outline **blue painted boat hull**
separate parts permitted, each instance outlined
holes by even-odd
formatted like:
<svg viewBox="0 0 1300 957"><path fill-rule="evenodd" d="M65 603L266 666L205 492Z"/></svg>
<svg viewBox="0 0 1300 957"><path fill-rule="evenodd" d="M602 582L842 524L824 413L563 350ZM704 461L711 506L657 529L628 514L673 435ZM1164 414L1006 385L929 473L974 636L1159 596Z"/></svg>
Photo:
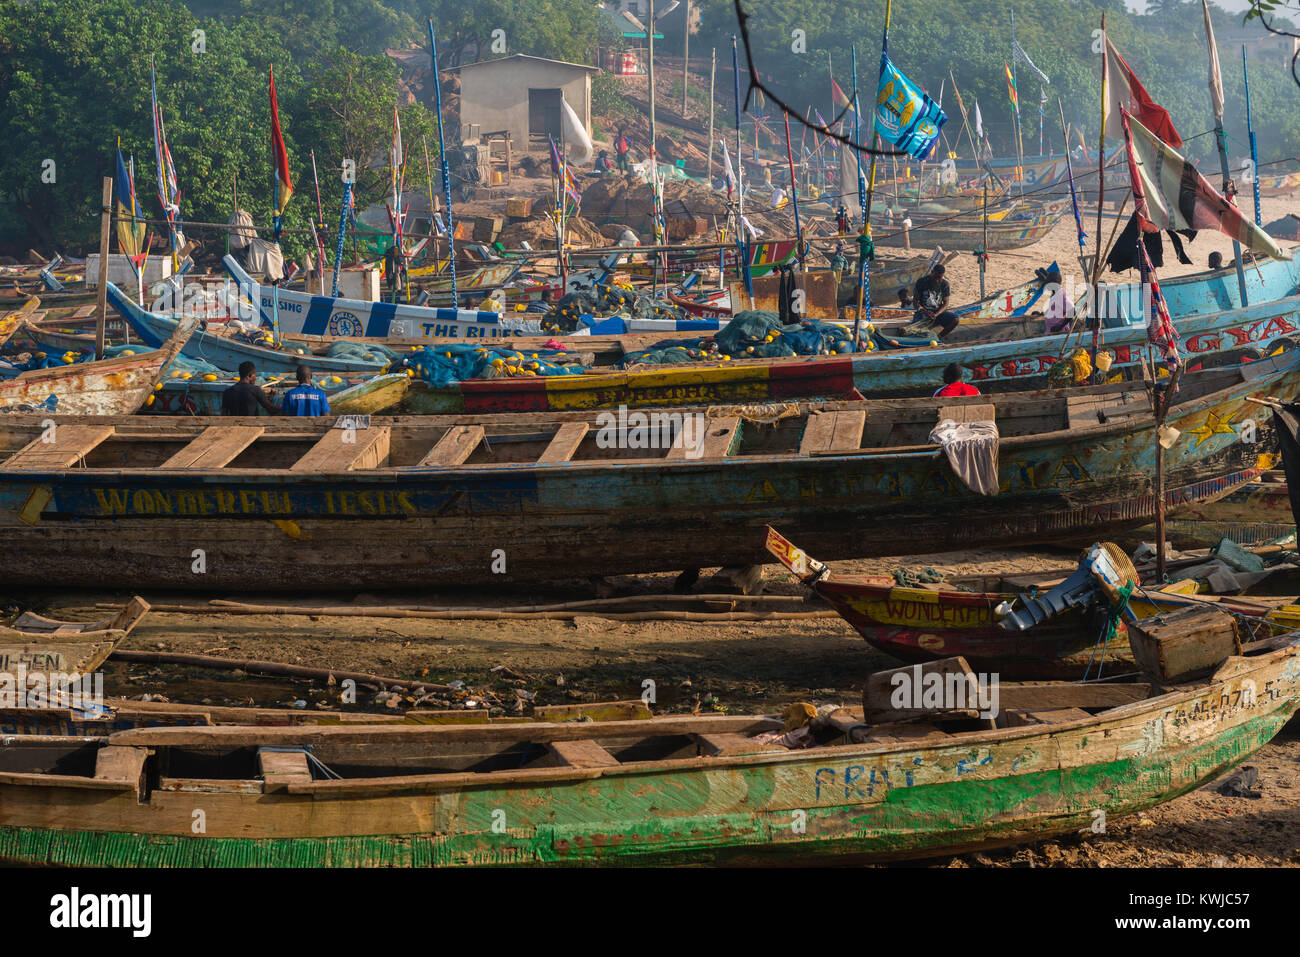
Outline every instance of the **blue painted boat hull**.
<svg viewBox="0 0 1300 957"><path fill-rule="evenodd" d="M314 373L349 374L380 374L387 366L387 360L378 362L297 354L268 349L196 330L182 351L182 355L210 363L227 372L235 372L243 361L253 361L259 374L293 374L301 363L307 363ZM113 284L107 283L107 300L124 318L139 337L152 348L157 348L170 337L177 324L176 320L143 309Z"/></svg>

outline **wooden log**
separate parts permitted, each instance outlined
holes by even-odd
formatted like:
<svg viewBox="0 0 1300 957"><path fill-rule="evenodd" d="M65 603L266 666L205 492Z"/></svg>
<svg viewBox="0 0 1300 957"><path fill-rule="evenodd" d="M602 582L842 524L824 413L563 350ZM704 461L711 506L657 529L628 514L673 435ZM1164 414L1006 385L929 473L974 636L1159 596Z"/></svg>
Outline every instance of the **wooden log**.
<svg viewBox="0 0 1300 957"><path fill-rule="evenodd" d="M599 721L633 720L646 719L652 716L650 709L640 698L630 700L588 704L539 705L534 707L533 713L536 720L550 722L583 719Z"/></svg>
<svg viewBox="0 0 1300 957"><path fill-rule="evenodd" d="M401 686L412 690L445 692L453 690L449 685L382 676L361 672L293 665L284 663L252 659L241 659L191 654L116 650L112 656L115 660L146 664L173 664L227 670L241 670L250 674L326 680L332 677L336 680L352 679L357 682L382 686Z"/></svg>
<svg viewBox="0 0 1300 957"><path fill-rule="evenodd" d="M1161 682L1175 684L1210 674L1228 658L1241 653L1241 637L1235 620L1228 614L1216 608L1189 607L1128 624L1130 643L1135 660L1143 672Z"/></svg>

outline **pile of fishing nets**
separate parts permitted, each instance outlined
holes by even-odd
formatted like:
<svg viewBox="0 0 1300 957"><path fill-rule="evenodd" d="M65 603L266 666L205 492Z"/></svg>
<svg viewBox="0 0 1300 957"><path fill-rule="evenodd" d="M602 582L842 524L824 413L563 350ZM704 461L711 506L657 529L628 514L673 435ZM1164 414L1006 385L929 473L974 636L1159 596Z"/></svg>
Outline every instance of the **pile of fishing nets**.
<svg viewBox="0 0 1300 957"><path fill-rule="evenodd" d="M401 358L402 354L379 343L336 341L331 344L328 353L328 357L379 363L393 363Z"/></svg>
<svg viewBox="0 0 1300 957"><path fill-rule="evenodd" d="M686 318L685 311L638 292L627 286L594 283L590 289L568 293L555 304L542 320L543 329L564 333L571 332L588 324L593 317L619 315L633 318L678 320Z"/></svg>
<svg viewBox="0 0 1300 957"><path fill-rule="evenodd" d="M455 343L429 346L406 355L402 363L431 385L439 388L470 379L567 375L582 374L584 367L573 354L558 350L541 350L534 352L522 352L503 347Z"/></svg>
<svg viewBox="0 0 1300 957"><path fill-rule="evenodd" d="M720 359L775 358L850 353L854 351L852 339L846 327L830 323L812 322L782 324L776 312L748 310L737 314L712 337L659 342L655 347L628 354L621 365L625 368L637 364L665 364Z"/></svg>

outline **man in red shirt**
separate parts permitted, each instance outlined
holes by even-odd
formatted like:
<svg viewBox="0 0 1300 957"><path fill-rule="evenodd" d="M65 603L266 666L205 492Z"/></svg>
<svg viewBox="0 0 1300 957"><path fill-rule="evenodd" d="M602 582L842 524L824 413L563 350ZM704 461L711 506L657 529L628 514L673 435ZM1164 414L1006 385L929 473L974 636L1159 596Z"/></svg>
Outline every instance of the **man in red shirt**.
<svg viewBox="0 0 1300 957"><path fill-rule="evenodd" d="M977 388L961 381L962 369L957 363L951 363L945 369L943 375L945 385L934 393L934 397L977 396L981 394Z"/></svg>

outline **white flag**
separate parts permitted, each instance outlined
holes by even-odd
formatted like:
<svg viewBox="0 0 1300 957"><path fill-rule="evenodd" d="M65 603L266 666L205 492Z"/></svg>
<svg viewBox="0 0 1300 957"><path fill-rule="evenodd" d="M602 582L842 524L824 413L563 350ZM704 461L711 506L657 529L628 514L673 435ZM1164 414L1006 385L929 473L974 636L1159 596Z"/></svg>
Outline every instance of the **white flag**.
<svg viewBox="0 0 1300 957"><path fill-rule="evenodd" d="M978 102L976 99L975 108L975 134L977 138L983 136L982 123L982 119Z"/></svg>
<svg viewBox="0 0 1300 957"><path fill-rule="evenodd" d="M1218 53L1207 1L1203 0L1203 11L1209 51L1209 85L1213 111L1217 123L1222 124L1224 109L1224 98Z"/></svg>
<svg viewBox="0 0 1300 957"><path fill-rule="evenodd" d="M725 139L719 141L721 146L724 164L728 196L732 196L736 186L736 179L734 170Z"/></svg>
<svg viewBox="0 0 1300 957"><path fill-rule="evenodd" d="M1013 59L1018 60L1024 64L1029 70L1037 76L1041 83L1050 84L1049 78L1032 62L1027 53L1018 42L1013 41Z"/></svg>
<svg viewBox="0 0 1300 957"><path fill-rule="evenodd" d="M594 146L586 131L583 123L566 100L562 99L562 136L566 149L566 160L575 165L584 165L592 160L594 153Z"/></svg>

